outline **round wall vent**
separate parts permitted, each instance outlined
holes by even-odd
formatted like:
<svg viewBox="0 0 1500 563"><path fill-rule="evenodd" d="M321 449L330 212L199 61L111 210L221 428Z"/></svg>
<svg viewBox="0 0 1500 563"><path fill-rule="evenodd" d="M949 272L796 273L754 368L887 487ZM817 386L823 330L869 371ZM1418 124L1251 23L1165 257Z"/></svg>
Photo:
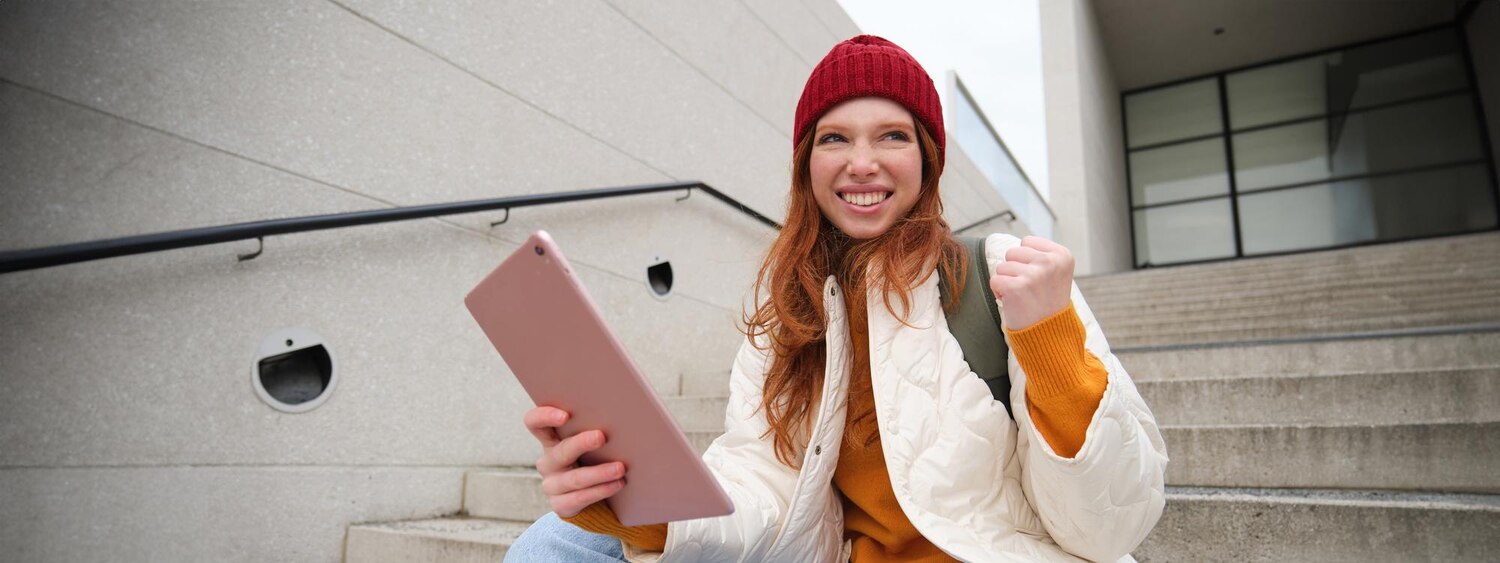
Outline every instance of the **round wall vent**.
<svg viewBox="0 0 1500 563"><path fill-rule="evenodd" d="M277 331L261 342L251 368L252 386L261 400L273 408L287 413L302 413L313 409L325 402L336 386L337 376L332 351L320 336L307 329L290 328Z"/></svg>

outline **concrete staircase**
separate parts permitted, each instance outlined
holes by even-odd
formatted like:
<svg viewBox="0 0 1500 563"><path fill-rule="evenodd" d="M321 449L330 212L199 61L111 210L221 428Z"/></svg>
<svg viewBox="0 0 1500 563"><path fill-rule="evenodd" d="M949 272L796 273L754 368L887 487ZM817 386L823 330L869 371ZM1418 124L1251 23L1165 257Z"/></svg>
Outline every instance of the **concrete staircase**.
<svg viewBox="0 0 1500 563"><path fill-rule="evenodd" d="M534 520L552 510L541 491L540 478L535 469L528 466L469 472L465 478L462 513L451 517L411 521L351 525L346 536L345 561L349 563L447 562L500 562L511 544ZM696 450L701 454L722 431L727 396L664 397L663 401ZM727 386L726 375L720 374L721 385L714 388Z"/></svg>
<svg viewBox="0 0 1500 563"><path fill-rule="evenodd" d="M1492 561L1500 551L1500 377L1500 235L1487 234L1104 276L1078 281L1110 341L1162 425L1170 456L1168 508L1157 528L1135 554L1142 561L1263 560L1332 561Z"/></svg>
<svg viewBox="0 0 1500 563"><path fill-rule="evenodd" d="M1500 234L1485 234L1317 253L1127 273L1078 280L1112 345L1161 423L1170 453L1168 510L1135 556L1142 561L1262 560L1337 561L1394 560L1493 561L1500 553L1500 359ZM346 542L346 561L497 561L527 523L549 510L531 467L469 473L464 493L464 514L444 519L350 526ZM722 429L723 396L666 398L668 406L700 450ZM723 389L721 380L701 382L695 389Z"/></svg>

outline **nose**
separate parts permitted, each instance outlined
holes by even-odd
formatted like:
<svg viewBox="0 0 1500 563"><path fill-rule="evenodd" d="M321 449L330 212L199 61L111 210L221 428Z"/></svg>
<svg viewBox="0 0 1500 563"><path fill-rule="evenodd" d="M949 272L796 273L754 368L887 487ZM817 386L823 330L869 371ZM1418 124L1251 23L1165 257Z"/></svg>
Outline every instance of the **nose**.
<svg viewBox="0 0 1500 563"><path fill-rule="evenodd" d="M871 176L879 172L879 165L872 147L857 146L853 148L849 154L848 172L851 176L858 177L866 177Z"/></svg>

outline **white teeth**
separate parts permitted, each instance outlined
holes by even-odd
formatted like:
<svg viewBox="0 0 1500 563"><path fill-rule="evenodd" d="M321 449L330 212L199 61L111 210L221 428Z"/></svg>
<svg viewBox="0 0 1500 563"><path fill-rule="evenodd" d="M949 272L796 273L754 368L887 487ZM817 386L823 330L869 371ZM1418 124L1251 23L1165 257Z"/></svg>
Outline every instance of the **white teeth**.
<svg viewBox="0 0 1500 563"><path fill-rule="evenodd" d="M852 204L862 206L871 206L880 203L887 197L887 193L883 192L869 192L867 193L847 193L843 194L843 199Z"/></svg>

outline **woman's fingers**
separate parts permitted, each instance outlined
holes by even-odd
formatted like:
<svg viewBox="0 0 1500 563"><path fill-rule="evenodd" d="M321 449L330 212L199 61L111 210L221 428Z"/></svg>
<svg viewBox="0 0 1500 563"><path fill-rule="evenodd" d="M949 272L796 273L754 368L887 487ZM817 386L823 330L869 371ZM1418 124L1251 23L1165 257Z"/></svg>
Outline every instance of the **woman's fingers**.
<svg viewBox="0 0 1500 563"><path fill-rule="evenodd" d="M619 492L624 487L624 479L618 479L562 495L549 496L549 500L554 512L560 517L567 518L574 516L590 505L610 497Z"/></svg>
<svg viewBox="0 0 1500 563"><path fill-rule="evenodd" d="M1021 246L1033 248L1046 252L1067 252L1067 248L1056 242L1046 238L1035 236L1026 236L1021 241Z"/></svg>
<svg viewBox="0 0 1500 563"><path fill-rule="evenodd" d="M1006 250L1004 257L1007 262L1030 263L1042 257L1044 253L1036 248L1024 246L1017 246Z"/></svg>
<svg viewBox="0 0 1500 563"><path fill-rule="evenodd" d="M625 471L624 464L620 462L611 462L593 466L579 467L555 474L542 480L542 490L548 497L568 494L580 490L623 478Z"/></svg>
<svg viewBox="0 0 1500 563"><path fill-rule="evenodd" d="M546 449L537 463L538 470L545 476L564 470L576 464L578 458L583 454L603 446L605 442L605 438L601 430L589 430L563 440L554 446Z"/></svg>
<svg viewBox="0 0 1500 563"><path fill-rule="evenodd" d="M1025 274L1029 265L1021 262L1011 262L1007 261L998 265L991 276L1020 276Z"/></svg>
<svg viewBox="0 0 1500 563"><path fill-rule="evenodd" d="M549 448L556 445L561 441L555 429L568 421L569 413L558 408L546 406L540 406L527 411L523 417L523 423L544 448Z"/></svg>

